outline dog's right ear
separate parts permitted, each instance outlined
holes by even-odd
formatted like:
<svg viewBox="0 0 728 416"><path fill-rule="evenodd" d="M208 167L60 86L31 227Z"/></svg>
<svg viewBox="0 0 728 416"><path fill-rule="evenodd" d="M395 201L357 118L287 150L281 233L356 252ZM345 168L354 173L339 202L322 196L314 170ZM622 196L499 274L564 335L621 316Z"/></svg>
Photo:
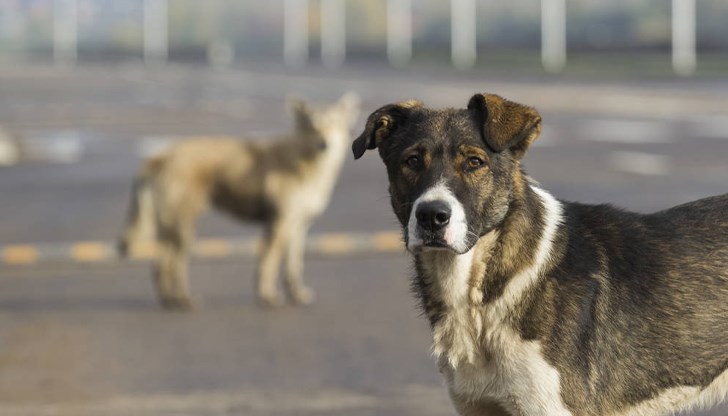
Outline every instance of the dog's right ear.
<svg viewBox="0 0 728 416"><path fill-rule="evenodd" d="M402 123L411 109L423 107L423 102L416 100L410 100L384 106L374 112L368 117L365 128L361 135L352 143L352 149L355 159L359 159L366 151L377 148L383 140L391 134L397 127L398 123Z"/></svg>
<svg viewBox="0 0 728 416"><path fill-rule="evenodd" d="M495 94L475 94L469 101L467 108L477 114L481 124L483 138L488 146L495 152L500 153L507 149L518 159L522 157L529 146L539 135L541 131L541 115L533 108L507 100Z"/></svg>

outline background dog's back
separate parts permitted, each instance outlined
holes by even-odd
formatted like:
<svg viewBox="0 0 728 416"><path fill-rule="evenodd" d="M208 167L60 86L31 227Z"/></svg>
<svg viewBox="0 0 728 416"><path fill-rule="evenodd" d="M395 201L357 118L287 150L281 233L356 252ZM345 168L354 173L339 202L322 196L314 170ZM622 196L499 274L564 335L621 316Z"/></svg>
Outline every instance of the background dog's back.
<svg viewBox="0 0 728 416"><path fill-rule="evenodd" d="M184 217L187 210L197 215L208 203L241 219L252 221L261 221L273 214L275 207L271 200L278 197L284 189L266 189L266 175L273 170L281 175L304 176L301 170L302 165L313 162L321 151L315 145L301 139L273 141L269 143L245 142L232 138L212 138L186 139L164 153L147 161L140 174L143 179L154 184L156 192L164 192L165 197L156 199L167 203L168 207L158 207L161 213L172 207L183 211L171 215Z"/></svg>
<svg viewBox="0 0 728 416"><path fill-rule="evenodd" d="M247 194L249 200L251 195L260 194L260 189L253 189L261 182L244 180L256 166L250 150L253 146L231 138L193 138L178 143L156 156L145 161L135 180L130 207L130 225L127 229L123 243L127 244L137 240L155 238L156 234L166 227L174 227L181 222L193 221L196 217L213 199L217 187L223 190L227 188L219 183L237 176L238 187L237 192ZM255 219L257 213L251 208L245 210L241 207L238 211L246 218Z"/></svg>

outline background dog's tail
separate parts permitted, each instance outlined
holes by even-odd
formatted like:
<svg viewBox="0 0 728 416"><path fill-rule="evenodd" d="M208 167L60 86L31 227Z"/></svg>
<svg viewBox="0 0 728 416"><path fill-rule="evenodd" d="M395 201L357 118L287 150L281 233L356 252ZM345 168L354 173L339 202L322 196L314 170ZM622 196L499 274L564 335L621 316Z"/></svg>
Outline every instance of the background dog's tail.
<svg viewBox="0 0 728 416"><path fill-rule="evenodd" d="M136 242L142 240L150 240L156 237L156 211L154 199L153 183L156 171L156 161L150 161L136 177L132 186L131 197L128 212L128 217L124 232L118 242L117 247L120 257L125 258L129 256L130 247Z"/></svg>

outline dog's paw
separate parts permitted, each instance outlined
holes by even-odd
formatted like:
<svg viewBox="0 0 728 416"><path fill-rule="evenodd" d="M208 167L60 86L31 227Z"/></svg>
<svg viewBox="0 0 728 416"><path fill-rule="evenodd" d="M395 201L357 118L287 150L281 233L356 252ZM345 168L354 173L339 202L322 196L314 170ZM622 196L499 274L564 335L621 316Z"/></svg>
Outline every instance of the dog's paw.
<svg viewBox="0 0 728 416"><path fill-rule="evenodd" d="M258 300L260 305L269 308L279 308L285 305L285 300L278 292L273 294L258 294Z"/></svg>
<svg viewBox="0 0 728 416"><path fill-rule="evenodd" d="M301 305L308 305L312 304L315 300L315 292L311 289L307 287L303 287L291 292L291 298L294 303Z"/></svg>
<svg viewBox="0 0 728 416"><path fill-rule="evenodd" d="M196 304L192 299L185 297L166 297L161 299L161 303L164 308L169 311L181 312L185 312L195 310Z"/></svg>

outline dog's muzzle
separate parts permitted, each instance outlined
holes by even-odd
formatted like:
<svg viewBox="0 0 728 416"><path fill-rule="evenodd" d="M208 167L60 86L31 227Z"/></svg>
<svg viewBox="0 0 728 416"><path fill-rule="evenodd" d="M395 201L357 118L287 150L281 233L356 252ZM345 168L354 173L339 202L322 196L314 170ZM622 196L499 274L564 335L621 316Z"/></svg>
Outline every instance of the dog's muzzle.
<svg viewBox="0 0 728 416"><path fill-rule="evenodd" d="M436 249L448 249L459 253L467 250L466 236L467 232L464 211L460 203L445 186L436 186L427 191L415 201L408 225L407 247L411 252L429 248Z"/></svg>
<svg viewBox="0 0 728 416"><path fill-rule="evenodd" d="M442 201L432 201L419 204L415 213L415 217L417 222L417 233L423 241L423 247L443 248L447 248L448 244L445 238L446 227L450 222L452 211L448 204Z"/></svg>

